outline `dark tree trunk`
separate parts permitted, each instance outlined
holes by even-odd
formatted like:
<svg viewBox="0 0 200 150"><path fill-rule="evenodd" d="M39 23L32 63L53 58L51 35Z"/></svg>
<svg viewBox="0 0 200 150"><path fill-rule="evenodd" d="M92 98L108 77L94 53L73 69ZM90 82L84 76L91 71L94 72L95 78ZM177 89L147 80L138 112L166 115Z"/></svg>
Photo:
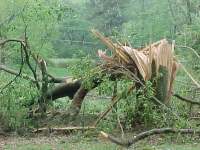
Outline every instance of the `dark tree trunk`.
<svg viewBox="0 0 200 150"><path fill-rule="evenodd" d="M0 64L4 64L3 65L6 63L6 59L5 55L4 46L0 46Z"/></svg>

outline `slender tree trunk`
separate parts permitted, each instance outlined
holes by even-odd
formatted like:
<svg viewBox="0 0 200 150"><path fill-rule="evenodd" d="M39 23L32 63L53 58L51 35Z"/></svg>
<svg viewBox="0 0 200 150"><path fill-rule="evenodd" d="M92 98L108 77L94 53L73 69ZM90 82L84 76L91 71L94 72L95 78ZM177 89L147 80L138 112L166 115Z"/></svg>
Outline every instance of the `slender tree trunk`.
<svg viewBox="0 0 200 150"><path fill-rule="evenodd" d="M0 46L0 64L5 64L6 63L5 50L4 46Z"/></svg>
<svg viewBox="0 0 200 150"><path fill-rule="evenodd" d="M192 24L192 20L191 11L191 1L190 0L186 0L187 12L187 24L190 25Z"/></svg>

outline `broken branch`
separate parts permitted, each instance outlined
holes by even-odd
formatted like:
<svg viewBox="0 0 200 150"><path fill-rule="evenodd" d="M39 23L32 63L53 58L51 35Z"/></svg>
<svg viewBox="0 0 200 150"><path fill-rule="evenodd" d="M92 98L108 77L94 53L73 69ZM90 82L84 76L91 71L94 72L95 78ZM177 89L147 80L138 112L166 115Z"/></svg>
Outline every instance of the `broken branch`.
<svg viewBox="0 0 200 150"><path fill-rule="evenodd" d="M8 73L13 75L17 75L18 73L18 72L12 69L11 69L4 65L0 65L0 70L2 70ZM24 79L31 80L29 81L35 82L35 79L25 74L21 74L20 77L22 77Z"/></svg>
<svg viewBox="0 0 200 150"><path fill-rule="evenodd" d="M65 132L65 131L80 130L84 130L95 129L95 127L91 126L82 127L76 126L72 127L68 127L58 128L42 128L36 129L31 132L36 133L38 133L44 131L54 132L54 131L58 132L59 131Z"/></svg>
<svg viewBox="0 0 200 150"><path fill-rule="evenodd" d="M55 77L47 73L47 75L51 78L47 81L50 83L66 83L68 82L66 81L72 77ZM17 71L8 67L4 65L0 65L0 70L2 70L12 75L17 75L18 73ZM36 82L34 78L26 74L21 74L20 77L24 79L29 80L33 82ZM40 82L43 80L40 78L37 80Z"/></svg>
<svg viewBox="0 0 200 150"><path fill-rule="evenodd" d="M191 100L187 98L181 96L177 94L174 94L172 95L179 99L188 103L190 103L194 105L200 105L200 102Z"/></svg>
<svg viewBox="0 0 200 150"><path fill-rule="evenodd" d="M137 135L136 135L131 139L120 139L112 136L102 131L100 132L102 136L114 143L120 145L124 147L129 147L133 144L134 144L139 141L150 136L160 134L178 133L183 134L200 134L200 130L188 129L181 129L165 128L161 128L159 129L154 129L140 133Z"/></svg>

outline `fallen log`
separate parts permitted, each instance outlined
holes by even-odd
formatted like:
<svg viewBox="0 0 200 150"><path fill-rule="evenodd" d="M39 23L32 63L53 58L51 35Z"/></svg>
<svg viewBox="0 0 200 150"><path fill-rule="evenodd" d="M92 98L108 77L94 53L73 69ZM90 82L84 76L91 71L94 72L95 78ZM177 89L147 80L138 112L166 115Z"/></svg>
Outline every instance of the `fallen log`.
<svg viewBox="0 0 200 150"><path fill-rule="evenodd" d="M62 84L61 84L53 88L48 90L46 94L46 99L51 100L52 100L52 101L57 99L60 98L68 96L71 100L73 98L75 94L81 86L81 80L76 80L78 81Z"/></svg>
<svg viewBox="0 0 200 150"><path fill-rule="evenodd" d="M78 126L71 126L73 127L69 127L57 128L41 128L35 129L31 132L36 133L37 133L45 131L49 131L50 133L56 131L57 132L61 131L62 132L76 130L86 130L95 129L95 127L93 126L82 126L84 127Z"/></svg>
<svg viewBox="0 0 200 150"><path fill-rule="evenodd" d="M153 135L164 134L174 133L187 134L200 134L200 130L188 129L181 129L165 128L162 128L158 129L154 129L140 133L136 135L131 139L123 139L117 138L102 131L100 132L103 137L118 145L125 147L129 147L133 144L134 144L139 141L144 139L145 138L146 138Z"/></svg>

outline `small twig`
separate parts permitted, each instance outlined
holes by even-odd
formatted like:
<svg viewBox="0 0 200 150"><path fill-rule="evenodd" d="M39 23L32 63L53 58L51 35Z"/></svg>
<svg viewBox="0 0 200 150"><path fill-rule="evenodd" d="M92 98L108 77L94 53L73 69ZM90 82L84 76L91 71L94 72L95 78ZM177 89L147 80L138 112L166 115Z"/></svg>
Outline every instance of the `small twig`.
<svg viewBox="0 0 200 150"><path fill-rule="evenodd" d="M120 121L119 115L117 115L117 118L119 126L121 130L121 137L124 138L124 130L122 125Z"/></svg>
<svg viewBox="0 0 200 150"><path fill-rule="evenodd" d="M88 97L98 99L112 99L112 97L110 96L101 96L89 94L87 94L86 97Z"/></svg>
<svg viewBox="0 0 200 150"><path fill-rule="evenodd" d="M200 119L200 115L199 117L191 117L188 119Z"/></svg>
<svg viewBox="0 0 200 150"><path fill-rule="evenodd" d="M38 91L40 89L40 85L37 78L37 75L35 71L30 62L30 53L32 53L28 51L28 43L27 39L28 41L27 32L27 25L25 28L25 34L24 32L25 40L25 45L23 45L23 49L25 54L25 60L27 64L33 75L36 82L35 81L36 84L37 89L38 87Z"/></svg>

